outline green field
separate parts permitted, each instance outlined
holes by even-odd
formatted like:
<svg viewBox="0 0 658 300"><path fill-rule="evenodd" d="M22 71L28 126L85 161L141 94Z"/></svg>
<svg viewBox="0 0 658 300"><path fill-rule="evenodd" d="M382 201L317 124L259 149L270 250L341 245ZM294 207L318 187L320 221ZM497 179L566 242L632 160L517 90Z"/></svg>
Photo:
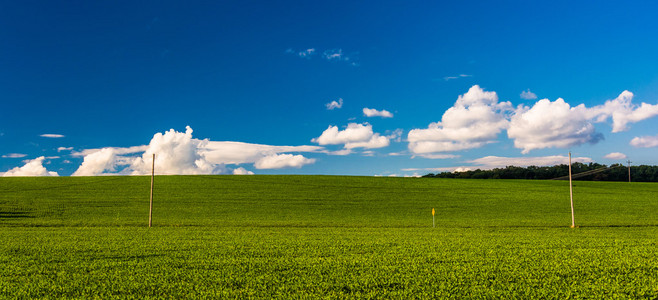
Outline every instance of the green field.
<svg viewBox="0 0 658 300"><path fill-rule="evenodd" d="M121 177L55 178L0 178L0 298L396 298L557 298L625 298L658 299L658 183L575 182L574 192L577 229L571 227L568 181L484 180L310 176L156 176L153 228L147 228L150 177ZM436 228L432 227L431 208L436 209Z"/></svg>

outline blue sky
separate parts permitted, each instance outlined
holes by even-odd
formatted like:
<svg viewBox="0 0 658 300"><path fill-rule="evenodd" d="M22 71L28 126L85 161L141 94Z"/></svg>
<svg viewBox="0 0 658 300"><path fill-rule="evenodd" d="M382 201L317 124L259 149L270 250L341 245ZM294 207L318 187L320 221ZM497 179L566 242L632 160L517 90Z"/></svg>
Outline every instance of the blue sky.
<svg viewBox="0 0 658 300"><path fill-rule="evenodd" d="M658 135L658 4L651 1L615 2L583 1L504 1L500 2L460 1L431 3L411 1L277 2L266 1L174 2L93 1L89 2L16 1L0 3L0 156L0 173L7 175L58 175L143 174L151 153L157 154L156 165L162 174L326 174L404 176L464 168L485 168L508 165L562 163L570 150L580 161L610 164L630 160L635 164L657 164ZM376 115L366 116L365 108Z"/></svg>

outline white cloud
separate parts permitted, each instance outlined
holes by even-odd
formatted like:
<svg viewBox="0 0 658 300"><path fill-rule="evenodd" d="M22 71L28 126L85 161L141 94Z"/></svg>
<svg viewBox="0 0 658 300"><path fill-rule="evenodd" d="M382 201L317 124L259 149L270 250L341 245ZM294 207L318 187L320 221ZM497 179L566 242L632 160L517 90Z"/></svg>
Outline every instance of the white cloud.
<svg viewBox="0 0 658 300"><path fill-rule="evenodd" d="M240 167L233 170L233 175L254 175L254 173L245 169L246 168Z"/></svg>
<svg viewBox="0 0 658 300"><path fill-rule="evenodd" d="M59 134L42 134L39 136L43 137L48 138L63 138L66 136Z"/></svg>
<svg viewBox="0 0 658 300"><path fill-rule="evenodd" d="M532 150L552 147L565 148L588 143L596 143L603 139L603 135L596 132L593 123L604 122L609 118L613 120L612 133L628 130L628 124L638 122L658 115L658 105L654 105L643 103L639 106L632 104L633 93L624 90L616 99L606 101L605 104L588 108L583 104L573 107L560 98L553 102L546 99L536 102L531 108L523 105L519 106L515 114L511 119L508 131L508 137L514 140L515 147L523 149L522 153L527 153Z"/></svg>
<svg viewBox="0 0 658 300"><path fill-rule="evenodd" d="M333 145L344 144L345 149L364 148L380 148L388 146L390 144L389 137L382 136L378 133L373 133L372 125L367 123L361 124L353 123L349 123L346 129L340 131L337 126L329 126L319 137L312 139L312 142L322 145Z"/></svg>
<svg viewBox="0 0 658 300"><path fill-rule="evenodd" d="M631 140L630 145L640 148L647 148L658 147L658 136L645 136L641 137L636 137Z"/></svg>
<svg viewBox="0 0 658 300"><path fill-rule="evenodd" d="M2 158L22 158L27 156L27 154L17 153L8 153L10 154L2 155Z"/></svg>
<svg viewBox="0 0 658 300"><path fill-rule="evenodd" d="M141 175L150 174L152 165L152 154L156 153L155 166L156 174L181 174L185 175L206 174L247 174L251 172L241 167L230 169L225 165L253 164L260 169L269 168L300 167L314 162L314 159L308 159L300 155L278 155L287 152L322 152L324 148L316 146L276 146L253 144L237 142L214 142L206 139L200 140L192 137L192 129L188 126L183 134L172 129L164 133L156 133L147 146L138 146L123 148L116 148L90 149L74 153L75 156L84 156L84 162L73 175L78 176L92 176L106 174L124 174ZM142 156L135 156L139 152Z"/></svg>
<svg viewBox="0 0 658 300"><path fill-rule="evenodd" d="M308 48L310 49L303 50L296 53L296 55L302 58L305 58L310 59L312 55L313 55L316 53L316 49L312 48ZM288 49L291 51L286 51L289 53L294 53L294 51L292 51L292 49Z"/></svg>
<svg viewBox="0 0 658 300"><path fill-rule="evenodd" d="M639 106L632 104L632 100L634 96L630 91L624 91L615 99L606 101L604 105L596 106L590 109L590 117L597 122L605 121L608 117L612 117L613 125L612 133L628 130L628 123L635 123L658 115L658 104L654 105L643 103Z"/></svg>
<svg viewBox="0 0 658 300"><path fill-rule="evenodd" d="M116 171L116 167L119 165L119 161L116 156L116 151L112 148L104 148L85 156L81 165L71 176L94 176L99 175L107 171L112 172Z"/></svg>
<svg viewBox="0 0 658 300"><path fill-rule="evenodd" d="M65 151L69 151L73 150L73 147L58 147L57 150L58 152Z"/></svg>
<svg viewBox="0 0 658 300"><path fill-rule="evenodd" d="M511 108L511 102L498 102L498 98L495 92L486 92L475 84L464 94L459 96L453 107L449 108L443 115L441 122L431 123L427 129L413 129L408 133L409 149L412 153L421 154L456 151L480 147L486 144L494 142L498 134L509 125L505 115Z"/></svg>
<svg viewBox="0 0 658 300"><path fill-rule="evenodd" d="M624 154L619 152L612 152L614 153L610 153L604 156L604 158L618 160L622 159L626 159L628 157Z"/></svg>
<svg viewBox="0 0 658 300"><path fill-rule="evenodd" d="M283 154L273 154L264 157L255 162L254 166L258 169L270 169L293 168L299 168L305 165L314 163L316 159L310 159L305 157L301 155Z"/></svg>
<svg viewBox="0 0 658 300"><path fill-rule="evenodd" d="M338 109L342 108L343 104L343 99L341 98L339 98L338 101L332 101L329 103L325 104L327 110L331 110Z"/></svg>
<svg viewBox="0 0 658 300"><path fill-rule="evenodd" d="M537 95L534 93L530 91L530 89L525 90L527 91L522 91L521 95L520 93L520 98L527 100L533 100L537 99Z"/></svg>
<svg viewBox="0 0 658 300"><path fill-rule="evenodd" d="M345 59L345 56L343 54L342 49L332 49L324 51L323 56L325 59L330 60L340 60Z"/></svg>
<svg viewBox="0 0 658 300"><path fill-rule="evenodd" d="M565 148L586 143L596 143L604 138L601 134L596 132L594 127L589 121L590 117L587 108L583 105L572 107L562 99L560 98L553 102L546 99L540 100L531 108L520 106L511 120L507 132L509 138L514 139L514 147L523 149L522 153L527 153L532 150L553 147Z"/></svg>
<svg viewBox="0 0 658 300"><path fill-rule="evenodd" d="M380 111L376 109L364 108L363 109L363 114L368 117L373 117L392 118L393 116L393 114L386 110L382 110Z"/></svg>
<svg viewBox="0 0 658 300"><path fill-rule="evenodd" d="M44 159L46 158L42 156L32 160L30 160L22 167L17 167L12 169L8 171L3 174L4 177L19 176L58 176L58 173L53 171L48 171L43 165Z"/></svg>
<svg viewBox="0 0 658 300"><path fill-rule="evenodd" d="M471 77L472 77L472 75L462 74L460 74L456 76L448 76L442 78L446 81L462 78Z"/></svg>

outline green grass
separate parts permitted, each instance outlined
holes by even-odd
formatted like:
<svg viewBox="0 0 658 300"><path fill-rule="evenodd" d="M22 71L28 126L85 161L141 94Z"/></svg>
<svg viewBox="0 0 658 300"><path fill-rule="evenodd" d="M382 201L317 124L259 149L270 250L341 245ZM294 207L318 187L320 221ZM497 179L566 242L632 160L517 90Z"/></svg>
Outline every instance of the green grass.
<svg viewBox="0 0 658 300"><path fill-rule="evenodd" d="M147 228L150 177L36 178L0 178L0 297L5 298L397 298L658 298L658 183L575 182L574 192L577 228L571 229L568 182L558 181L480 180L309 176L157 176L152 229ZM436 228L432 228L431 208L436 208Z"/></svg>

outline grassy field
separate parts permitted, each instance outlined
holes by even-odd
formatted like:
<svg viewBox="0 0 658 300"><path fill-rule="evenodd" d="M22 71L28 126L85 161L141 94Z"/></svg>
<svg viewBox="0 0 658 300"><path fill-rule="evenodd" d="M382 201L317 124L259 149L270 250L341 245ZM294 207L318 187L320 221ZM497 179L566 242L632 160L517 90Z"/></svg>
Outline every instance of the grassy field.
<svg viewBox="0 0 658 300"><path fill-rule="evenodd" d="M150 177L26 178L0 178L0 298L318 298L618 298L658 299L658 184L629 183L575 182L574 191L577 228L569 228L571 221L567 181L477 180L312 176L156 176L153 228L147 228ZM436 228L432 228L431 208L436 209Z"/></svg>

